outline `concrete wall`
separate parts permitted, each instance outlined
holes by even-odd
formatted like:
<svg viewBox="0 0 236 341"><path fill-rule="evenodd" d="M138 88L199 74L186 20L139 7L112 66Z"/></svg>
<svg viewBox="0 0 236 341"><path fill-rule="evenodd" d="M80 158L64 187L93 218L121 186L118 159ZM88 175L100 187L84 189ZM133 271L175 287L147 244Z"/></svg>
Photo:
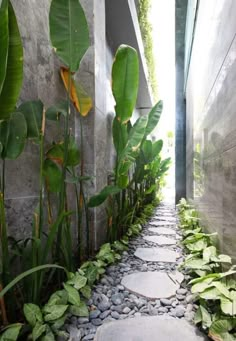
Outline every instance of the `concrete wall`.
<svg viewBox="0 0 236 341"><path fill-rule="evenodd" d="M93 181L84 187L88 197L100 191L109 181L109 176L113 170L115 155L112 140L112 122L114 115L114 101L111 90L111 68L115 51L113 43L120 39L118 32L123 38L126 34L126 25L132 27L132 32L129 32L129 39L139 42L134 47L139 48L140 41L140 33L137 21L137 15L134 0L122 0L128 11L122 30L119 22L119 31L112 30L106 22L110 20L113 24L114 10L110 19L104 0L81 0L88 22L90 34L90 46L81 63L81 67L76 77L93 99L93 108L86 118L82 118L84 141L85 174L93 176ZM19 103L29 100L41 99L46 108L66 98L66 94L59 73L60 62L53 52L49 39L48 17L51 0L38 1L34 0L12 0L17 17L24 47L24 81ZM38 182L39 166L38 147L29 142L24 152L17 161L7 162L7 179L6 196L7 216L11 234L18 239L30 236L33 213L38 202L39 186ZM105 241L106 233L106 220L105 205L90 211L90 228L91 250L96 250ZM143 107L150 107L152 103L144 72L141 77L142 85L139 94L139 101L143 100ZM72 109L73 115L70 123L70 127L79 145L81 133L80 119ZM48 124L47 129L46 145L50 145L53 140L57 141L61 138L52 124ZM73 191L70 191L69 196L72 209L75 202ZM84 230L84 240L87 234ZM138 39L135 38L138 31ZM120 43L128 43L126 40ZM140 58L142 63L141 53Z"/></svg>
<svg viewBox="0 0 236 341"><path fill-rule="evenodd" d="M80 70L77 76L78 79L93 99L93 108L87 117L82 119L84 129L84 147L85 171L86 175L94 176L94 181L84 189L88 196L101 190L107 183L108 175L112 169L114 156L112 152L111 129L112 116L110 112L112 108L112 96L110 86L110 76L112 57L107 46L106 39L105 14L105 1L83 0L80 2L84 8L89 25L91 45L82 61ZM52 50L49 38L48 15L51 0L38 1L26 0L22 1L12 0L17 17L24 47L24 81L19 103L23 101L41 98L46 108L67 97L59 74L59 68L61 64ZM7 162L7 176L6 201L10 231L16 238L22 238L29 235L31 231L33 212L38 202L38 173L39 168L38 147L29 142L25 151L17 161ZM92 249L96 249L105 239L106 217L103 206L91 211L90 217ZM79 145L81 132L79 118L73 111L73 118L70 123L70 127ZM49 123L47 137L47 144L59 139L56 130ZM70 200L72 208L75 199L71 191Z"/></svg>
<svg viewBox="0 0 236 341"><path fill-rule="evenodd" d="M176 202L178 202L181 198L186 196L186 114L184 92L184 58L185 36L185 26L187 7L187 0L177 0L175 3L175 28L176 50L175 54L176 78L176 124L175 147L175 161L176 159L175 172Z"/></svg>
<svg viewBox="0 0 236 341"><path fill-rule="evenodd" d="M197 160L194 171L194 200L198 205L201 212L203 221L210 230L219 232L220 246L223 252L230 253L236 260L236 212L235 208L236 196L236 94L236 23L235 19L236 9L236 2L232 0L200 0L199 5L188 78L186 92L188 130L187 135L188 164L193 162L194 152ZM191 193L192 181L187 189ZM193 128L193 141L190 135ZM193 176L191 170L189 176Z"/></svg>

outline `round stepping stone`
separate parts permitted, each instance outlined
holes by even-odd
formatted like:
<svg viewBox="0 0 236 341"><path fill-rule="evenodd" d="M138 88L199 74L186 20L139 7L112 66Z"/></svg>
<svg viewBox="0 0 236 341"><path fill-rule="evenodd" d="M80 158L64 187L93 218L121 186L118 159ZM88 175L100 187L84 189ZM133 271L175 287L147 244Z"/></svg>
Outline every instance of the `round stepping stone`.
<svg viewBox="0 0 236 341"><path fill-rule="evenodd" d="M130 319L116 321L112 321L104 324L98 328L95 336L94 341L118 341L122 340L133 341L180 341L184 340L199 341L206 341L207 337L203 334L194 326L183 319L176 319L169 317L150 316L146 317L137 317Z"/></svg>
<svg viewBox="0 0 236 341"><path fill-rule="evenodd" d="M175 226L177 225L172 222L162 221L155 221L157 220L149 222L149 225L156 226Z"/></svg>
<svg viewBox="0 0 236 341"><path fill-rule="evenodd" d="M172 263L176 262L176 258L179 258L179 254L171 250L166 249L162 248L137 248L137 249L134 254L137 257L145 261L156 262L161 262Z"/></svg>
<svg viewBox="0 0 236 341"><path fill-rule="evenodd" d="M148 231L159 234L166 235L176 235L176 233L173 229L164 227L155 227L157 228L153 227L155 228L149 228Z"/></svg>
<svg viewBox="0 0 236 341"><path fill-rule="evenodd" d="M130 274L122 278L121 284L127 289L132 292L145 297L152 299L164 298L168 298L174 296L177 290L179 289L181 281L183 281L184 277L182 274L177 272L169 274L162 272L140 272L136 273Z"/></svg>
<svg viewBox="0 0 236 341"><path fill-rule="evenodd" d="M174 245L176 244L176 240L166 237L162 236L144 236L143 238L148 241L151 242L155 243L159 245Z"/></svg>

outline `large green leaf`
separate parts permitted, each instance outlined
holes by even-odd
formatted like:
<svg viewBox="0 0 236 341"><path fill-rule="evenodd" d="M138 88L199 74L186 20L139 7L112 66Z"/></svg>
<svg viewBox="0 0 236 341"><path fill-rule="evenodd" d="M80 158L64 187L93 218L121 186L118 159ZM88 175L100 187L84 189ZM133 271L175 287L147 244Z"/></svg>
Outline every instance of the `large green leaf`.
<svg viewBox="0 0 236 341"><path fill-rule="evenodd" d="M152 147L153 149L152 141L148 140L145 140L143 144L142 145L142 150L141 150L143 158L144 163L147 164L151 162L152 160Z"/></svg>
<svg viewBox="0 0 236 341"><path fill-rule="evenodd" d="M119 121L118 120L116 116L113 121L113 127L112 125L113 135L113 141L116 151L118 159L121 154L121 153L125 147L126 144L128 139L127 125L125 124L123 124Z"/></svg>
<svg viewBox="0 0 236 341"><path fill-rule="evenodd" d="M0 336L0 341L16 341L18 338L20 331L23 326L24 325L20 323L16 323L8 326L7 327Z"/></svg>
<svg viewBox="0 0 236 341"><path fill-rule="evenodd" d="M79 305L74 305L70 306L69 312L73 315L75 316L82 317L88 317L89 313L87 305L86 305L84 301L83 303L82 300Z"/></svg>
<svg viewBox="0 0 236 341"><path fill-rule="evenodd" d="M2 2L0 8L0 47L1 45L0 54L0 95L3 86L6 74L7 63L8 51L9 38L8 21L8 0L2 0Z"/></svg>
<svg viewBox="0 0 236 341"><path fill-rule="evenodd" d="M3 149L1 156L4 159L16 159L22 152L24 148L27 134L27 127L25 119L23 113L13 113L9 119L0 123L0 138Z"/></svg>
<svg viewBox="0 0 236 341"><path fill-rule="evenodd" d="M67 284L73 285L75 289L79 290L80 289L85 286L87 282L87 278L86 277L81 275L77 272L76 272L72 278L68 282L67 280Z"/></svg>
<svg viewBox="0 0 236 341"><path fill-rule="evenodd" d="M214 321L210 327L209 332L209 336L212 340L219 341L235 341L235 339L233 335L228 332L233 328L233 325L230 319L223 319L222 317L222 319Z"/></svg>
<svg viewBox="0 0 236 341"><path fill-rule="evenodd" d="M118 177L118 187L123 188L127 187L128 183L128 172L131 166L135 161L138 155L139 150L145 131L147 121L147 117L140 117L131 129L128 137L128 141L120 157L117 171Z"/></svg>
<svg viewBox="0 0 236 341"><path fill-rule="evenodd" d="M146 128L145 137L147 137L154 129L157 125L159 121L163 108L163 102L161 101L159 101L151 110L148 115L148 120Z"/></svg>
<svg viewBox="0 0 236 341"><path fill-rule="evenodd" d="M56 163L49 159L46 159L44 162L43 173L46 183L46 187L49 192L52 192L57 193L61 191L62 171Z"/></svg>
<svg viewBox="0 0 236 341"><path fill-rule="evenodd" d="M70 305L56 305L52 306L47 306L46 310L46 314L44 318L45 322L52 321L56 320L62 317L66 311L69 306Z"/></svg>
<svg viewBox="0 0 236 341"><path fill-rule="evenodd" d="M236 315L236 291L231 291L228 298L224 296L221 297L221 310L222 310L224 314L234 316Z"/></svg>
<svg viewBox="0 0 236 341"><path fill-rule="evenodd" d="M116 114L117 119L122 123L127 123L131 117L136 103L138 91L139 81L139 63L138 58L137 51L131 47L126 45L121 45L118 49L116 53L115 58L112 69L112 89L116 104L115 108Z"/></svg>
<svg viewBox="0 0 236 341"><path fill-rule="evenodd" d="M155 159L160 153L163 147L163 140L157 140L159 141L155 141L153 144L152 149L153 159Z"/></svg>
<svg viewBox="0 0 236 341"><path fill-rule="evenodd" d="M79 305L80 303L80 296L78 290L71 286L72 285L66 284L64 283L63 285L65 290L67 291L68 295L68 299L69 303L73 304L74 305Z"/></svg>
<svg viewBox="0 0 236 341"><path fill-rule="evenodd" d="M23 49L20 35L18 27L17 22L13 8L10 2L8 4L9 35L9 44L8 53L7 66L5 78L4 82L0 96L0 121L9 118L10 114L13 112L20 93L23 77Z"/></svg>
<svg viewBox="0 0 236 341"><path fill-rule="evenodd" d="M108 197L116 194L120 192L121 190L119 187L115 186L107 186L103 188L100 193L91 197L88 203L88 206L91 207L96 207L102 204Z"/></svg>
<svg viewBox="0 0 236 341"><path fill-rule="evenodd" d="M24 304L23 311L24 311L24 315L26 319L33 328L35 326L37 322L43 322L43 318L41 310L37 305L30 303L26 304Z"/></svg>
<svg viewBox="0 0 236 341"><path fill-rule="evenodd" d="M75 141L75 138L71 136L69 140L68 149L67 159L66 166L75 166L79 164L80 162L80 152L78 147ZM47 154L47 158L53 161L59 165L63 165L64 161L64 143L59 143L54 145L48 150Z"/></svg>
<svg viewBox="0 0 236 341"><path fill-rule="evenodd" d="M43 110L43 103L39 100L35 100L37 101L30 101L22 103L18 109L25 117L27 124L27 137L30 138L39 138L39 137L41 133L42 124Z"/></svg>
<svg viewBox="0 0 236 341"><path fill-rule="evenodd" d="M56 53L59 57L72 72L76 72L79 68L80 63L82 58L87 50L89 46L89 34L88 27L85 15L83 9L80 4L79 0L52 0L49 14L50 36L53 47Z"/></svg>

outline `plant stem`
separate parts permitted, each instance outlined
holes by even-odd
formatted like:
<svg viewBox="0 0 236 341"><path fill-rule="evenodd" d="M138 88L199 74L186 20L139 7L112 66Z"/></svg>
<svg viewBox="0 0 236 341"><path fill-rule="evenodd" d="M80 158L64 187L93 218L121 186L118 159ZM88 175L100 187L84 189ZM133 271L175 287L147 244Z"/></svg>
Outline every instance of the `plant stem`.
<svg viewBox="0 0 236 341"><path fill-rule="evenodd" d="M65 182L66 176L67 161L68 157L69 135L69 124L70 108L70 104L71 82L71 73L69 69L68 89L67 96L67 114L64 123L64 156L63 161L62 172L61 189L59 199L59 209L58 216L64 211L65 205L65 198L66 186ZM57 240L56 253L56 257L58 261L60 258L61 247L62 237L63 223L61 223L58 230Z"/></svg>
<svg viewBox="0 0 236 341"><path fill-rule="evenodd" d="M3 325L7 325L8 323L7 315L6 310L4 297L0 298L0 308L2 319ZM1 282L0 285L0 292L1 292L3 288Z"/></svg>

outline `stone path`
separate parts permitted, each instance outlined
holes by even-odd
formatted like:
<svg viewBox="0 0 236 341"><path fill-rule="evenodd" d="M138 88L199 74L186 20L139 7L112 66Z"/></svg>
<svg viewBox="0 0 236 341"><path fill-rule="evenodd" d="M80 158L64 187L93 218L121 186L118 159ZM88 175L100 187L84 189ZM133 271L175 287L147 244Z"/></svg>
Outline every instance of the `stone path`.
<svg viewBox="0 0 236 341"><path fill-rule="evenodd" d="M157 209L154 217L143 229L141 234L130 242L128 251L123 253L121 262L107 268L106 273L93 289L92 297L88 302L90 313L89 318L77 318L73 315L64 328L69 332L71 341L80 340L113 341L123 340L128 341L176 341L185 340L198 341L205 340L203 336L199 334L194 326L190 323L194 316L194 310L198 307L194 305L193 298L186 286L189 276L180 273L177 269L183 258L183 251L178 242L180 235L176 223L176 213L173 205L161 204Z"/></svg>

